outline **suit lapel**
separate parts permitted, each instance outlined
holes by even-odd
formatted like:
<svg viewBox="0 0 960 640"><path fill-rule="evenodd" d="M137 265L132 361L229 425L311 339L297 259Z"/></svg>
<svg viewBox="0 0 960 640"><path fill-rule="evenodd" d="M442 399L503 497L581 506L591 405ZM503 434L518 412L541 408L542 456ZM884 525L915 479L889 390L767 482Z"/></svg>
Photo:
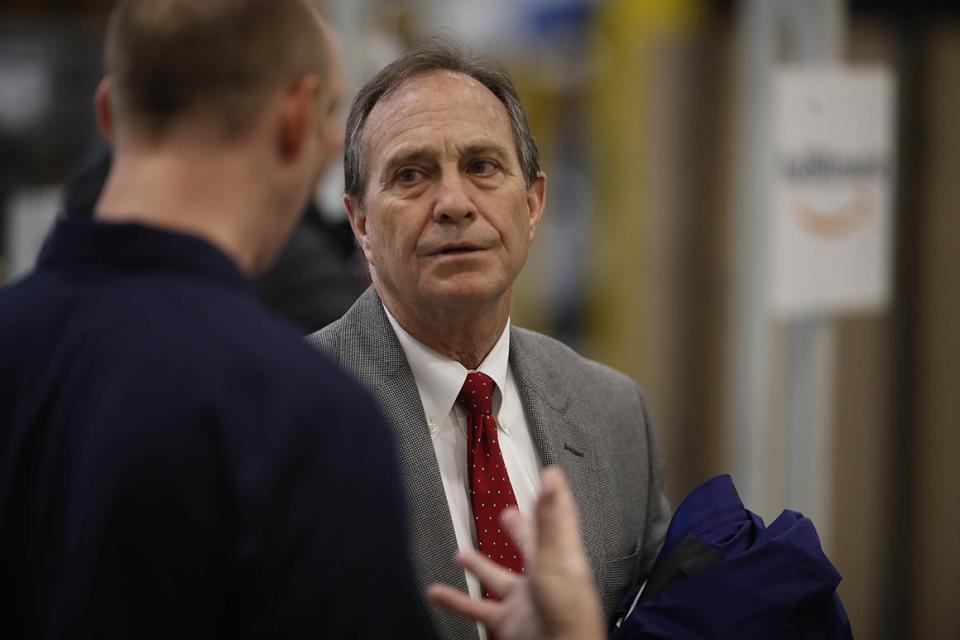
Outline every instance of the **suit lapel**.
<svg viewBox="0 0 960 640"><path fill-rule="evenodd" d="M358 344L340 346L346 351L360 354L354 369L375 395L394 429L398 459L408 501L408 516L411 551L418 585L422 593L431 583L446 583L466 592L467 586L463 571L454 565L453 556L458 546L433 445L415 380L397 338L389 324L379 299L371 287L358 303L351 333L356 336ZM476 624L428 605L441 638L477 638Z"/></svg>
<svg viewBox="0 0 960 640"><path fill-rule="evenodd" d="M396 446L408 501L411 547L418 585L421 591L434 582L446 583L466 592L464 573L451 562L457 543L431 438L415 381L399 342L390 326L378 297L371 287L345 317L336 348L344 364L354 371L375 394L395 431ZM571 382L561 378L561 372L553 371L542 358L533 340L514 327L511 331L510 361L533 440L542 463L560 465L569 480L578 506L584 543L598 587L602 589L605 579L605 555L602 506L597 477L602 471L590 433L581 423L569 417ZM428 605L439 636L445 638L477 638L476 625Z"/></svg>
<svg viewBox="0 0 960 640"><path fill-rule="evenodd" d="M522 331L511 329L510 363L517 381L520 395L533 440L544 465L556 464L561 467L568 479L578 506L583 540L598 588L605 583L605 547L603 543L603 516L600 510L602 502L597 483L599 469L591 434L580 424L569 418L570 386L558 381L558 372L550 371Z"/></svg>

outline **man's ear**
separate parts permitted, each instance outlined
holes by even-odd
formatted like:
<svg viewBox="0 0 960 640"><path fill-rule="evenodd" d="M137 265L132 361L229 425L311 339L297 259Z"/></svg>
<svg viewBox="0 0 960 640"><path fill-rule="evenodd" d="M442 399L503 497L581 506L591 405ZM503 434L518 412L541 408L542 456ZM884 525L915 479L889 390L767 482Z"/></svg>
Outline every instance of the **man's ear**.
<svg viewBox="0 0 960 640"><path fill-rule="evenodd" d="M94 94L94 107L98 128L101 134L108 143L112 143L114 134L114 116L111 102L112 86L111 80L109 76L105 76L99 83Z"/></svg>
<svg viewBox="0 0 960 640"><path fill-rule="evenodd" d="M527 203L529 212L528 227L528 241L532 241L541 220L545 206L546 192L546 176L541 170L538 174L534 182L527 190Z"/></svg>
<svg viewBox="0 0 960 640"><path fill-rule="evenodd" d="M372 264L372 254L370 250L370 243L367 228L367 218L362 206L356 199L348 194L344 194L343 199L344 206L358 245L362 250L367 261Z"/></svg>
<svg viewBox="0 0 960 640"><path fill-rule="evenodd" d="M317 114L316 100L320 85L318 76L310 75L303 78L287 90L282 99L280 110L277 137L277 146L280 157L287 161L295 161L301 158L312 138L316 138L315 129L319 124Z"/></svg>

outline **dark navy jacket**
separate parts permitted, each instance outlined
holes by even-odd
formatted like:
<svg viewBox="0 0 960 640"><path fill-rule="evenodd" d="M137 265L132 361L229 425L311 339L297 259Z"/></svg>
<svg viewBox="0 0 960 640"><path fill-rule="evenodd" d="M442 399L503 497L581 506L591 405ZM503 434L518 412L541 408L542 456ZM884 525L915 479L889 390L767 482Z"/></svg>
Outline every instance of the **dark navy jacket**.
<svg viewBox="0 0 960 640"><path fill-rule="evenodd" d="M7 638L350 637L429 637L408 564L405 521L390 432L367 393L326 359L302 343L296 331L261 311L250 284L227 257L199 238L144 226L75 220L58 222L33 275L0 292L0 636Z"/></svg>
<svg viewBox="0 0 960 640"><path fill-rule="evenodd" d="M612 634L613 640L693 640L722 639L777 640L849 640L853 633L836 589L842 578L824 553L812 522L795 511L786 510L766 528L761 518L744 508L730 476L722 475L705 482L688 495L674 513L662 548L645 583L626 596L615 616L619 626Z"/></svg>

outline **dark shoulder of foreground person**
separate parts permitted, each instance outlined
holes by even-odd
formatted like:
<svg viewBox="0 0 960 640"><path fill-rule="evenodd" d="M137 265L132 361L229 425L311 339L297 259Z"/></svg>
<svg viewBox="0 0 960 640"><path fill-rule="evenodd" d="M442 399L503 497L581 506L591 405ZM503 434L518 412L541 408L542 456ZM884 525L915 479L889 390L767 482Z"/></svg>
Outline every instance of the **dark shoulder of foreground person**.
<svg viewBox="0 0 960 640"><path fill-rule="evenodd" d="M256 496L249 496L251 507L266 520L269 533L261 536L265 550L281 551L276 561L264 561L253 584L252 602L276 602L240 626L256 636L259 632L292 638L319 629L322 637L367 638L433 638L422 600L415 586L408 554L405 510L392 434L373 399L352 377L303 341L297 330L258 308L242 315L244 321L218 331L227 361L217 401L217 414L241 434L234 443L237 466L255 467L265 456L264 448L276 453L275 474L258 484L275 487L279 503L258 505ZM245 437L248 431L268 430L269 436ZM370 603L376 602L377 615L368 615ZM296 563L284 560L298 554Z"/></svg>
<svg viewBox="0 0 960 640"><path fill-rule="evenodd" d="M390 430L369 394L330 361L304 344L297 331L264 311L250 292L163 276L152 282L142 280L109 295L112 313L94 333L99 347L123 335L108 354L128 375L114 377L114 393L139 420L124 435L125 482L112 502L115 525L105 532L111 567L97 574L101 591L126 602L111 584L115 578L151 585L141 592L155 621L146 637L159 637L202 620L196 631L217 629L217 620L233 620L236 637L331 638L431 637L407 555L405 514ZM83 628L97 630L110 613L103 605ZM382 616L368 616L371 599L376 599ZM185 603L186 594L203 595Z"/></svg>

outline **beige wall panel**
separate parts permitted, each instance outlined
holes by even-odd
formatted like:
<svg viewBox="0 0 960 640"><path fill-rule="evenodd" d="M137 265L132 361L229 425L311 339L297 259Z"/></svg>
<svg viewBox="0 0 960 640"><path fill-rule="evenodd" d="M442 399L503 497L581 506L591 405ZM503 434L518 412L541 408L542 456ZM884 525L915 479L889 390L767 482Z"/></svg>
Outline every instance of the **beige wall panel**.
<svg viewBox="0 0 960 640"><path fill-rule="evenodd" d="M916 477L912 521L914 525L913 574L908 589L910 607L909 628L911 638L960 638L960 119L960 24L932 26L926 40L925 110L922 116L926 124L925 153L922 170L922 216L920 225L918 334L916 419L912 429L916 435Z"/></svg>
<svg viewBox="0 0 960 640"><path fill-rule="evenodd" d="M844 578L839 590L851 620L856 638L884 638L885 606L891 570L889 539L893 515L890 500L893 480L891 470L892 414L894 406L888 392L892 375L891 314L845 318L837 322L837 355L834 404L835 444L834 455L834 491L832 539L824 541L833 561ZM896 40L888 25L874 20L853 20L848 36L846 60L855 64L894 64Z"/></svg>
<svg viewBox="0 0 960 640"><path fill-rule="evenodd" d="M839 591L851 620L856 638L880 638L884 617L885 586L890 578L890 499L894 479L890 471L890 418L892 409L886 377L891 365L889 350L889 323L875 318L857 318L838 322L838 354L835 403L835 421L836 425L834 487L833 539L825 542L830 548L831 558L844 578Z"/></svg>

